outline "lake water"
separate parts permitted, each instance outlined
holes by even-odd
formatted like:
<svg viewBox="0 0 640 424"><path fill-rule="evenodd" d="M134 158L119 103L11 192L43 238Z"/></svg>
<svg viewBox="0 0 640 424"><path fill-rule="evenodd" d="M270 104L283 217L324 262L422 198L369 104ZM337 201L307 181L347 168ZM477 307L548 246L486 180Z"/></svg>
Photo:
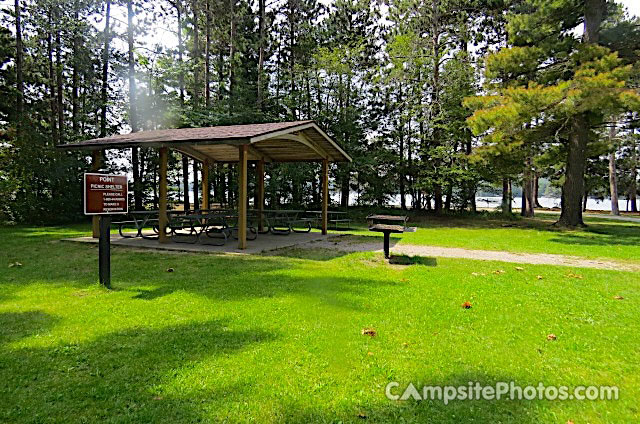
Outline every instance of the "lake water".
<svg viewBox="0 0 640 424"><path fill-rule="evenodd" d="M500 196L476 196L476 204L478 208L497 208L501 205L502 199ZM611 203L610 199L606 199L602 200L589 198L587 201L587 210L607 211L611 211ZM542 207L547 208L560 208L561 198L541 197L538 200ZM630 204L627 210L627 200L623 199L618 202L620 211L626 211L630 210ZM519 196L512 201L512 208L520 208L522 200ZM400 206L400 196L396 196L390 200L389 205L396 206ZM352 192L350 196L350 204L356 205L357 193ZM340 201L340 195L336 192L332 192L332 199L335 203ZM411 205L411 197L407 195L406 199L407 205Z"/></svg>

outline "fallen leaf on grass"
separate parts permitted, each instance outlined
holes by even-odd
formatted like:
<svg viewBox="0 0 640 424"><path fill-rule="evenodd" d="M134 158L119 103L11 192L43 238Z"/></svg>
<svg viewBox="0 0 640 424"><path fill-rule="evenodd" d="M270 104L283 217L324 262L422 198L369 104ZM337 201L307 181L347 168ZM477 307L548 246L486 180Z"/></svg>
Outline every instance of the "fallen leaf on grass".
<svg viewBox="0 0 640 424"><path fill-rule="evenodd" d="M557 340L557 336L554 334L552 333L547 335L547 340L552 341L553 341Z"/></svg>
<svg viewBox="0 0 640 424"><path fill-rule="evenodd" d="M17 267L21 267L23 264L19 262L9 263L9 268Z"/></svg>
<svg viewBox="0 0 640 424"><path fill-rule="evenodd" d="M618 300L622 300L625 298L619 295L617 295L613 297L615 298L613 299Z"/></svg>
<svg viewBox="0 0 640 424"><path fill-rule="evenodd" d="M165 271L170 273L175 271L174 270L173 268L169 268Z"/></svg>
<svg viewBox="0 0 640 424"><path fill-rule="evenodd" d="M472 304L468 301L466 301L462 304L462 308L466 309L470 309L472 308Z"/></svg>
<svg viewBox="0 0 640 424"><path fill-rule="evenodd" d="M368 356L373 356L374 355L373 352L368 352L368 354L367 352Z"/></svg>
<svg viewBox="0 0 640 424"><path fill-rule="evenodd" d="M376 330L372 328L365 328L363 329L362 330L362 335L368 335L372 337L375 337L377 334Z"/></svg>
<svg viewBox="0 0 640 424"><path fill-rule="evenodd" d="M539 280L542 280L543 278L543 276L539 275L538 274L536 278Z"/></svg>
<svg viewBox="0 0 640 424"><path fill-rule="evenodd" d="M524 269L525 268L521 267L517 266L519 267L515 267L515 270L520 271L524 271Z"/></svg>
<svg viewBox="0 0 640 424"><path fill-rule="evenodd" d="M567 277L572 278L581 279L583 278L582 275L571 273L567 274Z"/></svg>
<svg viewBox="0 0 640 424"><path fill-rule="evenodd" d="M494 274L501 274L505 273L505 271L500 269L498 270L493 271Z"/></svg>
<svg viewBox="0 0 640 424"><path fill-rule="evenodd" d="M567 424L573 424L575 423L571 420L569 420L568 419Z"/></svg>

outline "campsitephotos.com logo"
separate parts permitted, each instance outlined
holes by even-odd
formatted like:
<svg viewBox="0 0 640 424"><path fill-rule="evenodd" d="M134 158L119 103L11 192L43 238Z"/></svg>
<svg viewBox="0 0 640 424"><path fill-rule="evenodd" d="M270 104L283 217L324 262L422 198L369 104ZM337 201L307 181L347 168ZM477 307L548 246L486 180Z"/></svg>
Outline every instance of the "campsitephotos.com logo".
<svg viewBox="0 0 640 424"><path fill-rule="evenodd" d="M538 385L519 386L513 382L498 382L493 385L483 385L478 382L470 382L466 385L455 386L447 385L425 385L419 388L411 382L403 388L398 382L389 382L385 389L385 394L388 399L401 401L410 400L420 401L425 400L431 400L442 401L446 406L450 401L479 400L581 400L617 400L619 396L618 386L576 386L572 388L565 386L547 386L540 382Z"/></svg>

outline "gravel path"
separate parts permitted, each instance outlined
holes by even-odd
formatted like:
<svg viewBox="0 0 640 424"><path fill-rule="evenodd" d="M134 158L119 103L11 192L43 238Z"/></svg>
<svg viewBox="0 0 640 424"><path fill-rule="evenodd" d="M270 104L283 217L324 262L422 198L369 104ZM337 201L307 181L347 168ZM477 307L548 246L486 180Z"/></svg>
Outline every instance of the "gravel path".
<svg viewBox="0 0 640 424"><path fill-rule="evenodd" d="M628 271L640 271L640 265L607 260L586 259L581 257L552 254L522 253L515 253L502 251L474 250L459 248L403 244L391 246L391 253L413 256L459 258L479 260L498 261L526 264L545 264L550 265ZM324 248L349 252L382 251L382 241L364 241L360 238L345 236L338 236L330 239L300 244L295 248Z"/></svg>

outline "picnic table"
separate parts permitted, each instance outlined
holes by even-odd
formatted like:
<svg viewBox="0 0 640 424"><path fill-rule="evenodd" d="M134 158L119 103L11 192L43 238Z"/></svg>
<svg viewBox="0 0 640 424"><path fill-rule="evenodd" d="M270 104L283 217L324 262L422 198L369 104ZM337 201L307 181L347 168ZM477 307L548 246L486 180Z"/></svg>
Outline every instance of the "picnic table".
<svg viewBox="0 0 640 424"><path fill-rule="evenodd" d="M238 214L234 211L222 210L216 210L212 212L198 213L191 213L171 212L169 220L169 228L175 242L182 243L196 243L200 242L204 244L224 245L238 228L237 223ZM251 241L258 236L255 227L249 226L249 238ZM202 238L203 234L206 238ZM253 238L250 237L253 233Z"/></svg>
<svg viewBox="0 0 640 424"><path fill-rule="evenodd" d="M390 254L390 250L389 246L390 242L390 233L403 233L405 229L408 218L407 216L385 215L377 215L375 214L367 216L367 220L369 225L369 231L378 232L382 232L384 235L384 252L385 258L389 259Z"/></svg>
<svg viewBox="0 0 640 424"><path fill-rule="evenodd" d="M157 239L158 229L158 221L159 211L155 210L148 211L144 210L139 211L131 211L127 214L131 217L131 220L119 221L112 222L112 225L117 225L120 236L124 238L132 238L141 237L147 239ZM153 235L145 235L142 231L150 225L155 234ZM131 227L136 230L136 234L132 236L122 231Z"/></svg>
<svg viewBox="0 0 640 424"><path fill-rule="evenodd" d="M271 232L273 234L284 235L289 234L292 232L301 233L310 232L311 230L312 224L310 219L299 216L306 212L302 210L251 210L250 212L254 214L258 217L266 221L268 228L267 232Z"/></svg>
<svg viewBox="0 0 640 424"><path fill-rule="evenodd" d="M339 224L346 224L345 230L349 229L351 221L348 217L347 212L341 211L328 211L328 222L334 224L336 230L338 230ZM322 211L308 211L305 213L316 215L312 220L317 224L321 221L322 215Z"/></svg>

